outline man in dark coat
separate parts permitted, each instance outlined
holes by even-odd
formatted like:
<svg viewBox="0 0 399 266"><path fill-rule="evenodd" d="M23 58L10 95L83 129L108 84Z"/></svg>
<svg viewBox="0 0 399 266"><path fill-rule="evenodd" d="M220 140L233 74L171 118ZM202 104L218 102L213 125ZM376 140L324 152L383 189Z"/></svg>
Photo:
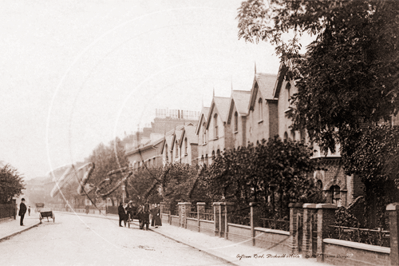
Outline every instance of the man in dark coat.
<svg viewBox="0 0 399 266"><path fill-rule="evenodd" d="M119 222L119 226L122 227L121 223L123 219L124 222L124 226L126 227L126 215L125 210L122 204L122 202L120 202L120 204L118 208Z"/></svg>
<svg viewBox="0 0 399 266"><path fill-rule="evenodd" d="M25 202L25 199L23 198L22 197L19 210L20 222L20 226L23 226L23 222L24 216L27 210L26 206L24 202Z"/></svg>

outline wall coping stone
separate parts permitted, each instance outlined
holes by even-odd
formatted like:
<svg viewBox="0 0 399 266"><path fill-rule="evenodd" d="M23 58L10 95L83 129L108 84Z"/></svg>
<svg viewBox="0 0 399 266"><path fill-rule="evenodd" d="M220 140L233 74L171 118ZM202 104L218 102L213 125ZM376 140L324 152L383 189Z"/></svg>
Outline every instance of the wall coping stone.
<svg viewBox="0 0 399 266"><path fill-rule="evenodd" d="M230 226L242 228L250 230L251 228L251 226L241 225L232 223L228 223L228 226Z"/></svg>
<svg viewBox="0 0 399 266"><path fill-rule="evenodd" d="M289 237L290 233L291 232L287 231L280 230L267 228L258 227L254 227L255 231L257 231L269 233L279 234L284 235L288 235Z"/></svg>
<svg viewBox="0 0 399 266"><path fill-rule="evenodd" d="M289 203L288 207L291 208L302 208L304 204L302 203Z"/></svg>
<svg viewBox="0 0 399 266"><path fill-rule="evenodd" d="M204 202L197 202L197 205L206 205L206 203Z"/></svg>
<svg viewBox="0 0 399 266"><path fill-rule="evenodd" d="M399 203L390 203L392 204L387 205L386 210L388 211L392 211L399 210Z"/></svg>
<svg viewBox="0 0 399 266"><path fill-rule="evenodd" d="M185 219L190 220L197 221L197 218L192 218L188 217Z"/></svg>
<svg viewBox="0 0 399 266"><path fill-rule="evenodd" d="M211 223L212 223L213 225L214 221L212 221L200 219L201 224L202 222Z"/></svg>
<svg viewBox="0 0 399 266"><path fill-rule="evenodd" d="M390 254L391 249L387 247L384 247L373 245L361 243L348 241L335 239L327 238L322 241L325 243L338 245L352 248L357 249L366 250L374 252Z"/></svg>
<svg viewBox="0 0 399 266"><path fill-rule="evenodd" d="M191 205L191 202L179 202L178 205Z"/></svg>
<svg viewBox="0 0 399 266"><path fill-rule="evenodd" d="M221 202L221 205L226 205L231 206L236 204L232 202L231 202Z"/></svg>
<svg viewBox="0 0 399 266"><path fill-rule="evenodd" d="M316 208L321 209L337 209L337 206L335 204L325 203L321 203L323 204L318 204L317 203Z"/></svg>
<svg viewBox="0 0 399 266"><path fill-rule="evenodd" d="M223 202L215 202L214 201L213 206L218 206L222 205Z"/></svg>
<svg viewBox="0 0 399 266"><path fill-rule="evenodd" d="M304 205L303 203L303 208L307 208L316 209L317 204L309 203L305 203Z"/></svg>

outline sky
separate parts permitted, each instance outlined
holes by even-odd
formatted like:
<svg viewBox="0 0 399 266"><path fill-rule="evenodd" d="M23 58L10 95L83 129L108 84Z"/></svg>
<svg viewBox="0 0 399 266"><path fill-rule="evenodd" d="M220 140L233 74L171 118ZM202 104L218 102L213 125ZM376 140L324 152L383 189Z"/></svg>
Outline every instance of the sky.
<svg viewBox="0 0 399 266"><path fill-rule="evenodd" d="M99 143L107 144L116 137L122 138L151 122L155 115L155 108L178 109L200 111L202 105L209 106L215 89L215 95L229 97L232 89L251 90L255 62L257 72L277 74L279 61L272 46L266 43L252 44L238 39L237 12L242 0L204 0L200 1L178 0L151 1L59 0L1 0L0 5L0 50L2 54L0 62L1 98L0 160L12 165L27 179L46 175L51 170L60 166L80 161L89 156Z"/></svg>

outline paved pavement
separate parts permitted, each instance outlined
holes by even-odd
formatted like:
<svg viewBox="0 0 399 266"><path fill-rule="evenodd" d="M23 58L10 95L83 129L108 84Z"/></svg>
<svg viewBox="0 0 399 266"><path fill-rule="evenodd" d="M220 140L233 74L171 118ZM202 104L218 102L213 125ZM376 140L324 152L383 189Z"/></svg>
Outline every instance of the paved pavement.
<svg viewBox="0 0 399 266"><path fill-rule="evenodd" d="M289 254L281 254L270 250L266 250L241 243L237 243L217 237L210 236L202 233L192 231L167 224L163 224L163 226L156 228L150 226L150 230L158 234L196 249L222 260L225 264L245 266L248 265L299 265L328 265L324 263L319 263L314 259L307 259L288 257ZM8 238L11 236L38 225L39 221L38 217L33 214L33 216L27 217L25 222L26 226L19 226L19 219L7 221L0 223L0 241ZM78 214L62 212L64 214L87 216L110 219L118 221L118 215L110 215L86 214L78 213ZM135 228L137 228L138 223L136 219L133 223Z"/></svg>
<svg viewBox="0 0 399 266"><path fill-rule="evenodd" d="M219 258L226 264L243 266L270 265L298 265L296 266L305 265L320 265L329 266L325 263L319 263L313 258L309 259L288 257L292 254L284 254L251 246L246 244L236 243L222 238L210 236L203 233L196 232L163 223L163 226L156 228L150 226L149 229L154 232L201 251L209 255ZM96 216L100 218L113 219L117 221L119 219L117 215L99 215L87 214L90 216ZM138 221L134 220L135 229L138 225ZM78 213L78 215L87 215Z"/></svg>
<svg viewBox="0 0 399 266"><path fill-rule="evenodd" d="M15 220L13 218L7 219L2 220L0 223L0 242L6 240L11 237L17 234L21 233L34 227L40 224L39 215L40 214L35 213L31 213L31 215L30 216L26 215L24 219L24 226L20 226L20 219L19 215Z"/></svg>

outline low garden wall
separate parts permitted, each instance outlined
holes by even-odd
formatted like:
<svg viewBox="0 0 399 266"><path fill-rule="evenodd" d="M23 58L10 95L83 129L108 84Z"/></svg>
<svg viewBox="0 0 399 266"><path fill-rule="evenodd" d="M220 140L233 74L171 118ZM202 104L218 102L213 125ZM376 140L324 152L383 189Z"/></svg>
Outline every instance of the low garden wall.
<svg viewBox="0 0 399 266"><path fill-rule="evenodd" d="M226 222L232 220L229 216L231 204L223 202L213 204L214 210L214 215L206 212L204 203L197 203L197 217L191 210L191 203L185 203L179 203L179 216L173 216L163 213L162 218L164 222L190 230L224 238L240 244L251 245L267 250L272 250L281 254L301 254L303 258L315 257L319 262L323 262L333 265L381 265L385 266L392 265L399 265L399 203L391 204L387 206L390 224L390 231L377 231L384 237L388 237L390 241L390 248L376 245L367 244L332 238L331 232L335 227L335 214L336 206L332 204L304 204L300 203L290 204L290 212L289 231L260 227L254 227L254 204L250 204L250 226ZM203 220L205 212L211 220ZM287 224L282 227L273 227L287 230ZM361 232L359 228L356 232ZM362 234L362 242L364 237Z"/></svg>
<svg viewBox="0 0 399 266"><path fill-rule="evenodd" d="M214 222L215 221L201 220L200 221L200 232L206 234L210 236L215 236L214 227L215 227Z"/></svg>
<svg viewBox="0 0 399 266"><path fill-rule="evenodd" d="M255 246L268 250L272 250L286 254L292 254L290 243L290 232L286 231L271 229L265 228L255 227Z"/></svg>
<svg viewBox="0 0 399 266"><path fill-rule="evenodd" d="M0 219L14 218L16 214L15 204L11 203L9 204L0 204Z"/></svg>
<svg viewBox="0 0 399 266"><path fill-rule="evenodd" d="M249 226L228 223L228 231L227 238L232 241L241 243L246 244L252 245L251 227Z"/></svg>
<svg viewBox="0 0 399 266"><path fill-rule="evenodd" d="M323 253L324 262L335 265L347 265L351 266L360 265L371 265L369 266L380 265L386 266L390 265L390 248L366 244L347 241L343 240L333 239L326 238L328 239L323 239L324 255Z"/></svg>

